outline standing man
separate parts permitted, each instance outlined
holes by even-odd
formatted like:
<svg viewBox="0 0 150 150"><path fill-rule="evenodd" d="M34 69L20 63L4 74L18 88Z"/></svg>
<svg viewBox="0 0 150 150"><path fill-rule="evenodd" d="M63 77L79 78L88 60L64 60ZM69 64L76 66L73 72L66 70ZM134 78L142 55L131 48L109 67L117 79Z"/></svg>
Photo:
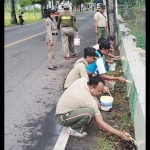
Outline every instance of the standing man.
<svg viewBox="0 0 150 150"><path fill-rule="evenodd" d="M58 30L56 25L54 24L53 19L54 17L55 19L55 10L51 10L50 8L46 11L46 15L47 17L45 21L45 25L47 33L46 38L46 42L48 46L48 52L49 50L48 57L48 69L51 70L57 70L57 66L54 66L54 58L56 49L57 37L57 32Z"/></svg>
<svg viewBox="0 0 150 150"><path fill-rule="evenodd" d="M105 84L103 80L100 76L96 76L89 78L89 80L85 78L80 78L76 80L73 84L69 86L61 96L57 103L55 116L56 120L60 125L65 126L67 127L67 131L70 135L78 137L83 137L87 136L86 128L92 121L93 120L96 122L99 127L109 132L118 136L124 140L130 141L129 140L129 132L127 135L125 132L117 130L108 124L104 121L100 111L97 104L96 97L102 94L104 87Z"/></svg>
<svg viewBox="0 0 150 150"><path fill-rule="evenodd" d="M72 13L70 12L69 11L69 3L65 3L64 6L64 12L58 17L57 26L57 27L59 30L61 25L61 34L62 42L62 46L64 53L64 58L67 60L71 59L69 58L74 58L76 56L74 48L74 31L76 31L76 35L78 35L78 30L76 22Z"/></svg>
<svg viewBox="0 0 150 150"><path fill-rule="evenodd" d="M105 6L106 5L102 4L101 3L99 11L94 14L94 23L95 27L96 41L96 45L99 38L105 38L106 34L109 34L108 26L108 22L105 13L104 15Z"/></svg>

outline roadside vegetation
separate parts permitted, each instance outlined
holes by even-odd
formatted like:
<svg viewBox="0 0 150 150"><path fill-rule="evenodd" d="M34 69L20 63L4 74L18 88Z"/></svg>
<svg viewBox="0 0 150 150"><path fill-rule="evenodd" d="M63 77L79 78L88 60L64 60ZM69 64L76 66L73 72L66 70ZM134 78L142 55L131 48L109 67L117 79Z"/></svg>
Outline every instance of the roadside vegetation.
<svg viewBox="0 0 150 150"><path fill-rule="evenodd" d="M101 110L101 114L102 114L104 120L109 124L115 128L119 130L124 130L132 135L133 139L134 137L134 128L132 123L131 118L129 103L127 96L126 89L126 83L116 82L115 86L114 91L112 94L114 100L112 105L112 109L109 111L105 111ZM136 150L136 146L131 142L124 141L120 139L121 138L117 136L110 133L99 128L97 132L97 134L94 139L96 142L97 143L94 149L91 150ZM112 72L109 71L108 74L112 76L123 76L123 72L121 68L122 68L121 63L117 64L116 70Z"/></svg>
<svg viewBox="0 0 150 150"><path fill-rule="evenodd" d="M146 11L144 6L136 7L135 6L132 8L126 8L128 9L123 8L119 8L118 12L122 17L125 21L127 25L130 30L130 34L134 35L137 38L136 47L139 47L145 50L146 50L146 22L145 17L146 19L145 12ZM128 13L125 12L129 11L128 12ZM130 12L130 16L129 14Z"/></svg>
<svg viewBox="0 0 150 150"><path fill-rule="evenodd" d="M35 17L32 10L28 11L24 11L24 14L22 15L24 20L25 20L24 24L28 24L37 22L42 21L43 21L44 17L43 19L41 15L41 10L37 8L36 7L35 15L36 15ZM20 12L18 9L16 12L17 19L17 23L15 24L11 24L11 20L10 22L11 18L10 13L11 13L9 9L7 10L5 10L4 17L4 25L5 27L9 27L13 26L20 25L19 18L18 19L18 14L20 14ZM88 10L88 9L86 10L82 10L81 12L79 11L76 12L74 9L74 12L75 14L79 14L80 13Z"/></svg>
<svg viewBox="0 0 150 150"><path fill-rule="evenodd" d="M36 17L34 17L33 11L24 11L23 18L25 20L24 24L26 24L42 21L43 19L41 17L41 13L40 9L36 9L36 13L35 11ZM4 18L4 26L7 27L13 26L20 25L19 18L18 19L18 14L20 14L20 10L17 10L16 12L17 20L17 24L11 24L10 17L11 19L10 13L10 9L5 9Z"/></svg>

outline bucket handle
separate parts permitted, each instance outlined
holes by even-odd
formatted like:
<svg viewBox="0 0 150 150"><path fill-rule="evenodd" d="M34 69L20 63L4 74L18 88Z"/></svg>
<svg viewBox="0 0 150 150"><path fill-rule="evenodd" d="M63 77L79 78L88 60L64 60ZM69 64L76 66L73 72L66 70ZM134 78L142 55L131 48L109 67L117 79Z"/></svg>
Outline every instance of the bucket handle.
<svg viewBox="0 0 150 150"><path fill-rule="evenodd" d="M78 34L77 33L76 38L78 38Z"/></svg>
<svg viewBox="0 0 150 150"><path fill-rule="evenodd" d="M108 91L109 94L112 98L112 96L109 90ZM103 92L102 95L104 94Z"/></svg>

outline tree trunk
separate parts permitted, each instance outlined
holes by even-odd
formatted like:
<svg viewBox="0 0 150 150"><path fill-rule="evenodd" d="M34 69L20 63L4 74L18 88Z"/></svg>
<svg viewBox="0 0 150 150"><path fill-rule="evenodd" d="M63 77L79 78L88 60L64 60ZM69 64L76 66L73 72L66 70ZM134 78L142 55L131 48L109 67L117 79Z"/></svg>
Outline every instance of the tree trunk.
<svg viewBox="0 0 150 150"><path fill-rule="evenodd" d="M13 24L17 24L17 20L16 16L15 7L14 0L10 0L10 6L11 14L11 18L10 23Z"/></svg>
<svg viewBox="0 0 150 150"><path fill-rule="evenodd" d="M33 20L36 20L36 16L35 9L35 4L33 4Z"/></svg>
<svg viewBox="0 0 150 150"><path fill-rule="evenodd" d="M116 13L115 4L115 0L106 0L107 10L108 23L109 29L109 35L114 37L116 34Z"/></svg>
<svg viewBox="0 0 150 150"><path fill-rule="evenodd" d="M41 4L41 18L43 18L43 4Z"/></svg>
<svg viewBox="0 0 150 150"><path fill-rule="evenodd" d="M46 14L47 6L47 0L43 0L43 10L44 10L43 14L43 18L46 18Z"/></svg>

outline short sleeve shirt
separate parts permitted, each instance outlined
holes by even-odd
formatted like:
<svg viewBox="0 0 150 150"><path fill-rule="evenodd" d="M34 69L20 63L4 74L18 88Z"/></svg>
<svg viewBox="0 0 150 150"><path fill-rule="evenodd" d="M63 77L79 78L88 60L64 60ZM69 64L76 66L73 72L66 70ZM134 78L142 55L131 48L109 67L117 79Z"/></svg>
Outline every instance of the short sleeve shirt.
<svg viewBox="0 0 150 150"><path fill-rule="evenodd" d="M87 84L88 80L89 79L83 78L79 78L68 87L61 96L59 100L58 101L56 109L56 114L64 114L71 111L75 110L79 108L85 108L90 107L94 109L95 113L95 115L99 115L100 113L100 111L97 104L96 97L92 96L90 92Z"/></svg>
<svg viewBox="0 0 150 150"><path fill-rule="evenodd" d="M94 15L94 19L98 21L98 27L106 27L107 21L107 20L106 16L105 16L99 12L96 12Z"/></svg>
<svg viewBox="0 0 150 150"><path fill-rule="evenodd" d="M86 68L88 64L88 63L84 58L80 58L82 59L79 59L77 63L75 64L73 68L69 73L67 76L67 77L64 84L64 88L68 88L74 81L82 77L84 77L88 79L89 79Z"/></svg>
<svg viewBox="0 0 150 150"><path fill-rule="evenodd" d="M101 53L97 50L96 49L96 53L100 58L97 59L93 62L95 63L89 64L88 63L87 71L93 74L100 74L107 73L106 63L104 58Z"/></svg>

